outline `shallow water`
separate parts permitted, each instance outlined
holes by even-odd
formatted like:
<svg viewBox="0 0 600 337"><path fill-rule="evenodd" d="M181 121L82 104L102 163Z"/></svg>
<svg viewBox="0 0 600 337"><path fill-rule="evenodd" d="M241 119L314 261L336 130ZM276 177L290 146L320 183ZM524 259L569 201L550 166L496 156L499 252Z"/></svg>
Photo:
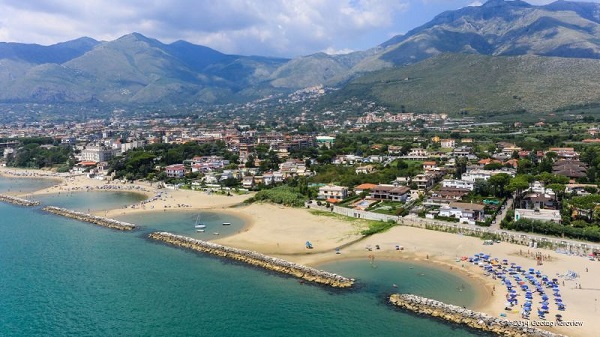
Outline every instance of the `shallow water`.
<svg viewBox="0 0 600 337"><path fill-rule="evenodd" d="M0 177L0 193L26 193L50 187L59 184L61 180L46 178L30 178Z"/></svg>
<svg viewBox="0 0 600 337"><path fill-rule="evenodd" d="M29 199L38 200L43 205L47 205L65 208L85 212L103 211L118 208L123 208L126 206L138 203L147 198L143 194L125 191L78 191L74 192L64 192L40 195L36 195Z"/></svg>
<svg viewBox="0 0 600 337"><path fill-rule="evenodd" d="M232 235L242 231L245 225L242 219L229 214L225 214L214 212L202 211L198 212L186 211L167 211L163 212L147 213L140 213L117 216L117 219L135 224L141 226L143 231L166 231L202 240L210 240ZM195 224L200 224L205 225L204 232L197 232ZM231 225L223 225L223 223L228 223Z"/></svg>

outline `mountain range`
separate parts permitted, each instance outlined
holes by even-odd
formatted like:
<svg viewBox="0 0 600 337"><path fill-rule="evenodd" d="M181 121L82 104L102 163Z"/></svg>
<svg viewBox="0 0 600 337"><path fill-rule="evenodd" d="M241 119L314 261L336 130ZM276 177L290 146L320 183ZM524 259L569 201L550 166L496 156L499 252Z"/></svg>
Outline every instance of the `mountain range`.
<svg viewBox="0 0 600 337"><path fill-rule="evenodd" d="M208 103L239 102L316 85L337 86L336 95L352 95L362 86L369 96L391 106L401 104L412 108L416 111L453 110L466 108L457 103L429 105L416 102L433 95L444 96L444 86L432 80L426 87L417 81L399 81L408 78L436 78L436 71L441 81L453 81L452 76L463 76L487 87L475 91L483 103L473 109L501 109L502 102L486 105L490 95L498 95L498 90L513 87L526 88L528 83L544 83L546 105L535 102L535 92L527 96L527 104L508 105L508 109L523 109L533 111L600 102L599 87L587 75L574 78L573 74L595 74L600 67L600 3L559 1L543 6L534 6L522 1L489 0L485 4L442 13L429 22L402 35L398 35L368 50L342 55L315 54L293 59L254 56L228 55L212 49L182 41L166 44L135 32L112 41L98 41L86 37L49 46L0 42L0 102L82 102L95 102L145 104L204 102ZM369 83L382 83L382 75L387 83L402 83L394 86L378 87L385 95L369 91ZM477 76L486 76L486 66L499 75L495 83L477 80ZM565 76L569 77L569 84L587 95L571 95L560 80ZM476 99L454 86L453 95L463 101ZM554 90L563 92L556 101L546 102ZM469 73L465 65L479 61L478 70ZM444 71L443 62L450 62L456 71ZM554 72L528 70L541 68L551 65ZM524 76L503 76L506 74L528 74ZM460 69L468 72L461 75Z"/></svg>

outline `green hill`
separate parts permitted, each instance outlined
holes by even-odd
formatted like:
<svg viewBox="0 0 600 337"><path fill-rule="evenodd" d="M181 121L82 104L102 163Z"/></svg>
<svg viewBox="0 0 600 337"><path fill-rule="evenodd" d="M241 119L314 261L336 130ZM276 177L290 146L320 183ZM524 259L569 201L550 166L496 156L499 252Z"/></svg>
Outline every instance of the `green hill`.
<svg viewBox="0 0 600 337"><path fill-rule="evenodd" d="M333 101L341 101L353 97L374 100L399 111L402 105L408 112L436 112L480 114L521 111L534 112L550 112L569 106L586 105L600 102L600 60L527 56L508 57L456 54L444 54L413 65L371 73L353 80L326 99Z"/></svg>

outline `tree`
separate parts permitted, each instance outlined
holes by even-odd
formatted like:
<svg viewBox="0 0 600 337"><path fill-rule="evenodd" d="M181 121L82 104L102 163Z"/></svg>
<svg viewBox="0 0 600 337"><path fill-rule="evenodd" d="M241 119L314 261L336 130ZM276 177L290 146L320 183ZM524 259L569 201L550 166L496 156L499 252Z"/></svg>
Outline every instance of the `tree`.
<svg viewBox="0 0 600 337"><path fill-rule="evenodd" d="M245 164L245 167L248 168L252 168L256 167L255 164L255 159L254 155L249 155L247 160Z"/></svg>
<svg viewBox="0 0 600 337"><path fill-rule="evenodd" d="M526 176L524 175L518 175L513 178L510 181L507 187L507 190L516 194L517 198L521 197L522 192L528 188L529 188L529 181L528 181Z"/></svg>
<svg viewBox="0 0 600 337"><path fill-rule="evenodd" d="M503 173L499 173L501 174L496 174L490 177L489 181L488 182L490 186L493 191L494 196L500 197L505 196L505 188L508 184L509 183L511 178L509 174Z"/></svg>
<svg viewBox="0 0 600 337"><path fill-rule="evenodd" d="M486 164L483 169L486 170L498 170L503 168L503 167L502 163L496 162L491 162L493 163Z"/></svg>
<svg viewBox="0 0 600 337"><path fill-rule="evenodd" d="M466 169L468 161L466 157L457 157L455 163L455 178L459 180L462 176L462 174L466 172Z"/></svg>

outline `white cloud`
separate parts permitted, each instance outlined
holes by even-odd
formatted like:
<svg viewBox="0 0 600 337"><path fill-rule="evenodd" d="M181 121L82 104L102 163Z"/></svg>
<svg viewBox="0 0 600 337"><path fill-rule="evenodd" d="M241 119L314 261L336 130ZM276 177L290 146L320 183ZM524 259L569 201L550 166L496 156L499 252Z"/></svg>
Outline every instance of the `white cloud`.
<svg viewBox="0 0 600 337"><path fill-rule="evenodd" d="M100 40L111 40L132 32L138 32L166 43L182 39L194 43L205 45L226 53L278 56L294 56L310 54L320 50L362 50L376 46L392 36L391 32L405 32L425 23L443 11L478 4L485 0L118 0L0 0L0 41L12 41L32 43L49 44L87 36ZM545 4L552 0L525 0L533 4Z"/></svg>
<svg viewBox="0 0 600 337"><path fill-rule="evenodd" d="M348 54L354 52L354 50L350 49L337 49L330 47L329 47L322 51L325 53L331 55L341 55Z"/></svg>
<svg viewBox="0 0 600 337"><path fill-rule="evenodd" d="M49 44L85 36L103 40L111 40L135 31L166 42L182 39L201 44L229 53L294 56L310 53L333 46L340 49L353 47L355 39L366 36L373 30L393 26L397 15L407 9L407 3L402 0L230 0L170 0L89 0L83 1L61 0L0 0L0 37L4 41L12 41ZM372 41L375 45L383 41Z"/></svg>

